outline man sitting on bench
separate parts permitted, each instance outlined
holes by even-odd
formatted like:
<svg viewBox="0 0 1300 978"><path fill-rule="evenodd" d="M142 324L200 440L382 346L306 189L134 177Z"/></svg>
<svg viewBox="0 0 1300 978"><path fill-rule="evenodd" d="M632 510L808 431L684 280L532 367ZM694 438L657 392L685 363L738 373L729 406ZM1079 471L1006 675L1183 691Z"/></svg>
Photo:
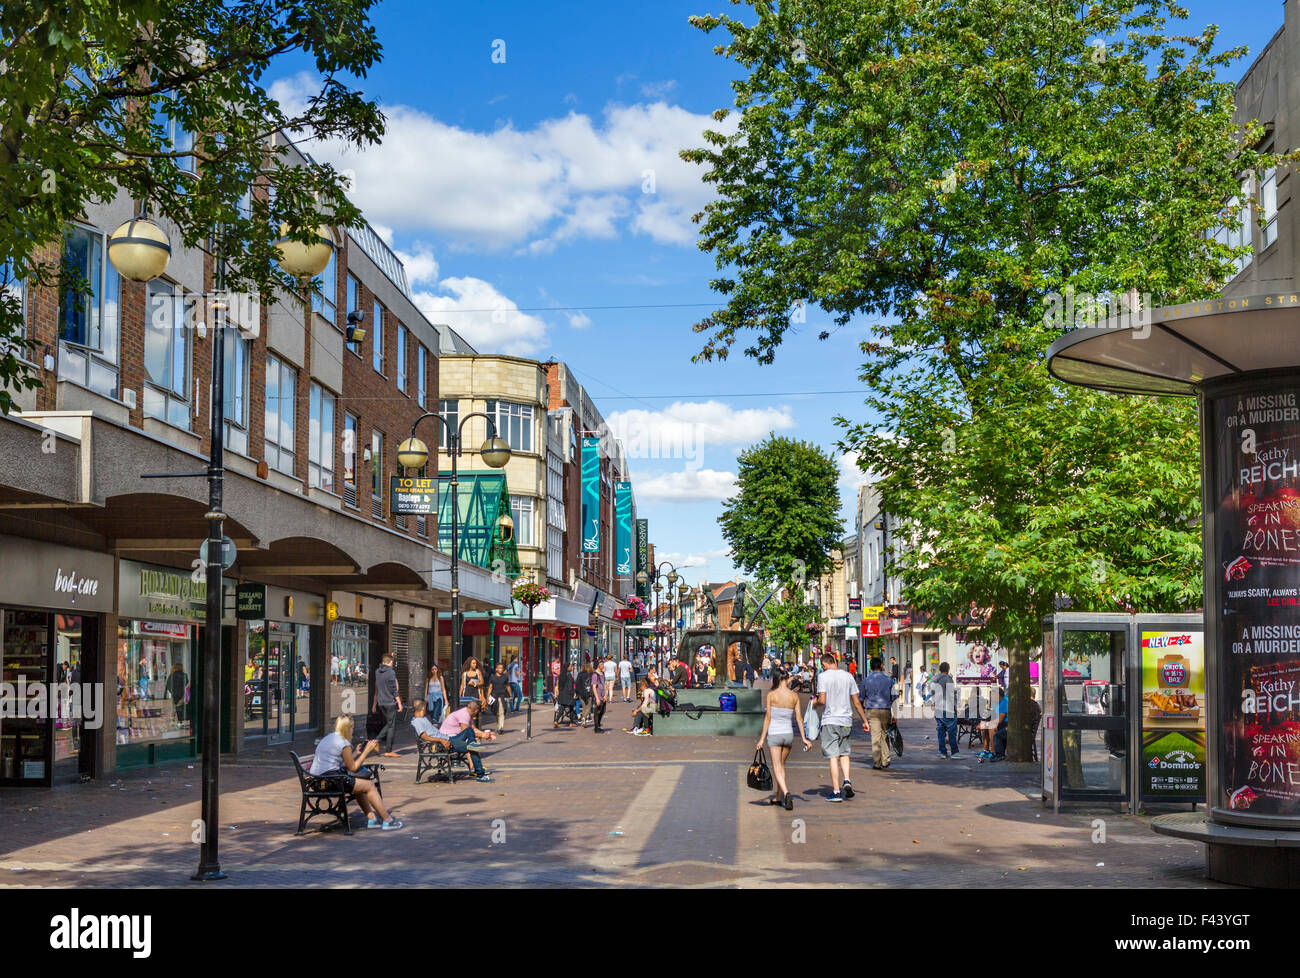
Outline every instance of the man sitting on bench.
<svg viewBox="0 0 1300 978"><path fill-rule="evenodd" d="M495 732L479 730L475 725L475 721L481 709L481 703L477 700L471 700L467 705L449 715L443 722L435 739L447 740L451 750L469 755L478 781L488 783L494 781L484 769L481 760L476 751L478 744L476 738L481 738L485 741L493 741L497 738Z"/></svg>

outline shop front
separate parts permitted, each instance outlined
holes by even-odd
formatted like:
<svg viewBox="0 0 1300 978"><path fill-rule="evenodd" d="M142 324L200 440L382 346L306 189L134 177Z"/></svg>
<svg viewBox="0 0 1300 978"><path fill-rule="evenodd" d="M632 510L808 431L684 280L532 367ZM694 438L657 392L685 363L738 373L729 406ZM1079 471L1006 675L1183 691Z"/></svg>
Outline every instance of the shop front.
<svg viewBox="0 0 1300 978"><path fill-rule="evenodd" d="M110 731L113 702L105 698L100 650L106 614L113 612L113 556L7 536L0 538L0 672L0 786L42 786L96 772L98 739Z"/></svg>
<svg viewBox="0 0 1300 978"><path fill-rule="evenodd" d="M399 693L405 706L415 699L425 697L430 660L433 617L433 609L394 602L391 609L392 624L391 647L399 683Z"/></svg>
<svg viewBox="0 0 1300 978"><path fill-rule="evenodd" d="M189 570L122 560L118 568L118 610L116 656L116 765L121 768L196 757L204 677L203 638L207 589L206 579L195 580ZM227 655L235 621L228 610L223 629L223 653Z"/></svg>
<svg viewBox="0 0 1300 978"><path fill-rule="evenodd" d="M333 590L328 597L337 618L326 625L329 638L327 670L329 674L325 710L327 720L343 713L358 715L367 712L369 703L368 694L370 676L382 655L387 611L384 599Z"/></svg>
<svg viewBox="0 0 1300 978"><path fill-rule="evenodd" d="M243 711L243 738L269 744L290 742L298 734L319 732L324 704L324 676L328 673L323 653L324 596L247 582L236 585L236 614L244 626L242 631Z"/></svg>

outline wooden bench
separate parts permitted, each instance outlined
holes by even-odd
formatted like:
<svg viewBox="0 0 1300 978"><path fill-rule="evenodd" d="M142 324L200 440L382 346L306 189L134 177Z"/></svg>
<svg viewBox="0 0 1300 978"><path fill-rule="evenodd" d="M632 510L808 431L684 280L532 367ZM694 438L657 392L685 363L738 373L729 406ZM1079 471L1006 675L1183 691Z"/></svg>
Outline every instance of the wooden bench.
<svg viewBox="0 0 1300 978"><path fill-rule="evenodd" d="M295 835L302 836L309 821L317 817L326 817L342 825L346 835L352 835L347 809L348 800L353 799L352 790L355 776L338 773L315 775L309 774L301 759L295 752L289 751L299 778L302 797L298 827ZM381 764L362 765L369 772L382 798L380 774L386 768Z"/></svg>

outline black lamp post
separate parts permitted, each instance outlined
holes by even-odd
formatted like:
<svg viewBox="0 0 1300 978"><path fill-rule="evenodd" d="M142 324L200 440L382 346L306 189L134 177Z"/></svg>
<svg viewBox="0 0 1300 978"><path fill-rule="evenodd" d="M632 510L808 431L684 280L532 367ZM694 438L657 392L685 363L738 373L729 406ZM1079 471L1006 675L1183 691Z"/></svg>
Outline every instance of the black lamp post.
<svg viewBox="0 0 1300 978"><path fill-rule="evenodd" d="M492 468L503 468L512 456L510 446L496 434L495 420L487 413L477 412L466 415L455 428L437 412L427 412L414 421L409 437L398 446L397 461L405 469L421 469L428 463L429 447L414 435L418 426L424 419L435 418L447 431L447 449L450 459L451 472L449 481L451 505L451 521L450 586L452 629L452 688L459 690L460 667L462 663L462 625L459 606L459 534L458 459L462 452L464 426L471 418L482 417L487 421L488 437L479 450L484 462ZM514 529L511 517L506 512L497 521L500 539L504 542L513 538Z"/></svg>

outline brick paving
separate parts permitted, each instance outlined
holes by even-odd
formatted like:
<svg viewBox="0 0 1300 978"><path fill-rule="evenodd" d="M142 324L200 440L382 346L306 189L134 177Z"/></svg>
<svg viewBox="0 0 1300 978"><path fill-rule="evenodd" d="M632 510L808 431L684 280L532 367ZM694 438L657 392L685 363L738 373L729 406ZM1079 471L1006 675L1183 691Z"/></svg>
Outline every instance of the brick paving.
<svg viewBox="0 0 1300 978"><path fill-rule="evenodd" d="M829 772L817 749L791 758L790 782L797 806L787 813L744 785L754 743L747 738L632 738L619 731L629 708L616 702L608 719L611 732L535 729L533 741L524 740L521 718L512 718L499 749L487 760L497 783L414 784L414 750L385 762L384 798L406 825L398 832L367 831L354 813L355 835L315 830L295 838L300 789L283 746L222 767L221 861L232 880L215 886L277 887L402 885L501 886L853 886L1138 888L1206 886L1202 846L1152 834L1147 818L1122 815L1111 805L1054 815L1036 799L1037 767L978 764L973 756L943 761L934 746L932 721L903 719L906 754L887 772L870 771L869 736L856 730L853 743L855 798L840 805L823 802ZM200 816L198 762L148 768L102 782L0 792L0 887L61 886L112 887L186 886L199 857L190 826ZM1106 842L1093 842L1096 818L1105 822Z"/></svg>

